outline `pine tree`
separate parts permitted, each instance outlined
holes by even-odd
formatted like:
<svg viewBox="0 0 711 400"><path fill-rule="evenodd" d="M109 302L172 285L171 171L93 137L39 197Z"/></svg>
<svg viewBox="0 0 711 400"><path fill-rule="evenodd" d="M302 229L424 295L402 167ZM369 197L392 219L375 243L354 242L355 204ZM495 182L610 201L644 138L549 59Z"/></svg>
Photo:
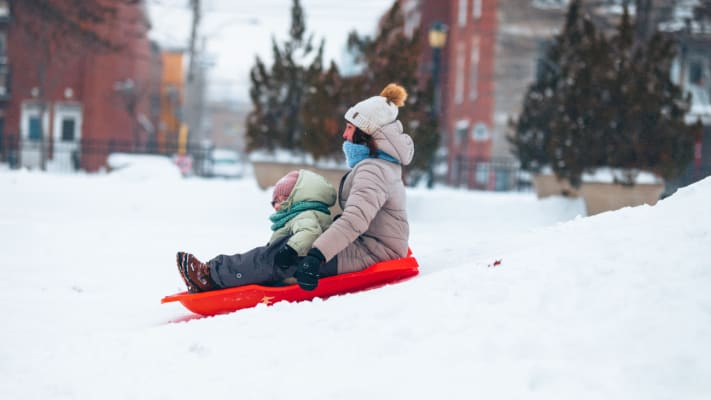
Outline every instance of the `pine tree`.
<svg viewBox="0 0 711 400"><path fill-rule="evenodd" d="M606 50L604 42L598 35L592 22L582 16L580 3L576 1L569 6L563 31L557 35L539 63L538 76L525 95L522 112L516 121L511 122L515 134L508 138L513 145L514 152L520 160L523 169L538 172L545 166L551 167L559 177L571 180L573 184L577 184L585 164L596 156L589 153L587 146L581 146L582 131L589 128L594 119L590 114L594 109L595 99L591 97L593 90L596 57L604 57Z"/></svg>
<svg viewBox="0 0 711 400"><path fill-rule="evenodd" d="M335 157L342 158L341 146L342 142L341 137L342 127L340 123L345 112L342 107L341 92L342 81L337 66L332 62L329 69L325 72L313 70L308 73L312 75L308 80L314 83L309 88L308 95L301 112L304 128L303 146L305 151L316 159L327 157Z"/></svg>
<svg viewBox="0 0 711 400"><path fill-rule="evenodd" d="M549 70L541 74L527 92L522 113L513 125L516 134L510 138L524 169L536 171L546 164L561 178L566 178L575 186L579 185L584 172L607 166L632 171L621 178L621 183L632 184L635 172L641 170L652 171L668 179L677 175L690 160L693 141L692 128L684 124L684 117L689 107L689 99L684 97L680 88L672 82L670 73L674 52L674 44L670 39L657 32L647 41L635 41L634 26L626 9L614 35L609 39L598 33L590 19L580 16L580 0L575 0L569 8L565 26L548 53Z"/></svg>
<svg viewBox="0 0 711 400"><path fill-rule="evenodd" d="M398 119L403 122L405 131L411 135L415 144L415 156L412 163L407 169L408 173L416 172L420 174L426 170L433 158L439 142L439 135L436 122L431 111L433 91L430 84L420 82L417 75L418 59L421 49L421 35L417 29L411 36L407 35L404 28L404 15L397 0L386 14L374 38L358 36L354 31L349 36L348 45L356 60L365 66L361 79L352 79L348 81L353 86L344 89L344 100L351 104L377 94L389 83L395 82L406 88L409 94L406 105L400 109Z"/></svg>
<svg viewBox="0 0 711 400"><path fill-rule="evenodd" d="M281 48L274 37L272 41L272 51L274 62L268 70L258 56L250 74L251 82L250 95L253 105L253 110L248 116L247 130L248 150L261 149L273 150L278 147L302 152L303 144L304 124L302 118L302 108L308 96L308 91L320 77L322 69L323 39L314 55L313 36L305 37L306 28L304 12L298 0L293 0L291 11L291 23L288 39Z"/></svg>

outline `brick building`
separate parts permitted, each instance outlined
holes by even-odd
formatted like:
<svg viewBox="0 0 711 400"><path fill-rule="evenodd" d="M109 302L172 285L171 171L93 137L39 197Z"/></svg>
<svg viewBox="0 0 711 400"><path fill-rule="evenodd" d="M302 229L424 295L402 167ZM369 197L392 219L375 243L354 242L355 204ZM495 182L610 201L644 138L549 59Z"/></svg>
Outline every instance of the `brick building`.
<svg viewBox="0 0 711 400"><path fill-rule="evenodd" d="M2 3L8 4L9 20L7 24L7 64L11 78L6 102L0 103L3 124L0 140L3 144L2 156L7 161L31 168L49 168L69 165L91 171L101 168L109 151L128 151L145 147L150 140L157 120L154 106L151 113L151 99L157 86L150 81L155 78L156 48L148 41L147 32L150 27L144 2L114 2L110 14L100 19L87 19L86 14L72 5L56 0L47 2L46 6L16 0ZM81 7L90 7L93 2L86 2Z"/></svg>
<svg viewBox="0 0 711 400"><path fill-rule="evenodd" d="M439 99L440 123L447 168L446 178L449 183L473 188L496 189L496 173L491 167L494 144L498 138L495 129L496 85L498 10L498 0L403 0L401 4L406 20L406 26L420 25L423 43L427 43L428 29L436 23L446 24L448 36L438 65L433 65L433 49L425 45L421 59L421 73L424 82L438 70L437 84L435 96Z"/></svg>

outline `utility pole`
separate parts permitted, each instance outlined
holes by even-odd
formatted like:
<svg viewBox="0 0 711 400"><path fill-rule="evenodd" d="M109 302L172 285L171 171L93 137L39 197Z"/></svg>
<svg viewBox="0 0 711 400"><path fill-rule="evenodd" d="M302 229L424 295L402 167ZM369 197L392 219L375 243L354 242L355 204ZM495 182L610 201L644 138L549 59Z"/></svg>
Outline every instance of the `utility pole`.
<svg viewBox="0 0 711 400"><path fill-rule="evenodd" d="M201 16L201 7L200 0L190 0L190 4L193 16L192 21L191 28L191 32L189 42L189 54L190 58L189 61L187 79L189 85L194 77L195 68L196 60L196 45L198 30L200 24Z"/></svg>
<svg viewBox="0 0 711 400"><path fill-rule="evenodd" d="M203 104L205 83L203 60L205 49L205 42L200 43L200 26L202 14L201 5L201 0L190 0L190 7L192 14L191 30L188 47L189 59L186 80L186 95L183 107L183 123L181 127L181 135L184 146L183 151L188 153L187 155L196 158L192 164L198 176L202 174L205 155L202 146L202 120L204 108ZM198 144L202 147L196 149L190 145Z"/></svg>
<svg viewBox="0 0 711 400"><path fill-rule="evenodd" d="M652 25L654 23L652 14L653 4L653 0L635 0L635 6L636 12L635 25L636 41L639 43L647 40L653 32Z"/></svg>

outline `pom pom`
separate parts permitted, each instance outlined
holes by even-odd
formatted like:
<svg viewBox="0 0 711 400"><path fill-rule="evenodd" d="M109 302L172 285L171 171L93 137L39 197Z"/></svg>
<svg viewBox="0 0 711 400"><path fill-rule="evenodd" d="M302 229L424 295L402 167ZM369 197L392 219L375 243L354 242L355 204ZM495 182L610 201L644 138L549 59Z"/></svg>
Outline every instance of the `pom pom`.
<svg viewBox="0 0 711 400"><path fill-rule="evenodd" d="M380 96L384 97L390 102L394 104L398 107L402 107L403 106L408 95L405 89L401 86L394 83L390 83L384 88L380 94Z"/></svg>

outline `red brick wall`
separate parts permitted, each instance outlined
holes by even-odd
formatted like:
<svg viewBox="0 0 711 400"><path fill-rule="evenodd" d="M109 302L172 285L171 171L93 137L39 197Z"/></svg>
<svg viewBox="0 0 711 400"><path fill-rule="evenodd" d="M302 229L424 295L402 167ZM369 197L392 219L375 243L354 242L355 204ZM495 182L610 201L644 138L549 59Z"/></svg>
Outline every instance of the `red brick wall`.
<svg viewBox="0 0 711 400"><path fill-rule="evenodd" d="M445 124L448 134L450 182L462 177L469 187L487 187L489 184L476 184L474 170L458 172L457 160L460 156L470 160L490 160L491 152L494 108L495 50L497 23L497 0L481 0L480 17L474 17L474 7L476 0L466 0L465 23L462 27L459 21L459 0L450 0L451 16L449 26L447 61L448 69L446 92ZM475 98L469 94L474 89L471 82L472 50L477 44L479 48ZM489 133L488 139L476 142L472 137L472 129L479 123L485 124ZM465 138L457 138L457 123L465 120L469 122ZM461 79L458 72L458 68L462 68Z"/></svg>
<svg viewBox="0 0 711 400"><path fill-rule="evenodd" d="M115 17L94 28L102 37L119 46L120 50L112 51L100 50L93 46L86 46L71 37L60 37L50 24L24 12L23 7L13 7L14 21L10 25L8 39L8 57L12 72L11 97L6 109L5 132L20 133L20 111L23 103L34 100L31 94L32 87L39 87L38 64L45 58L41 57L36 37L29 36L20 24L45 23L50 44L51 64L47 69L47 85L49 89L44 97L49 104L68 100L65 96L65 88L71 88L73 92L72 100L81 104L83 113L81 136L84 141L104 142L113 140L124 145L116 150L127 150L135 146L134 131L137 125L136 115L142 113L148 116L148 90L141 89L150 83L150 46L147 36L147 24L143 4L133 5L119 5ZM124 100L114 88L117 81L125 81L130 78L135 84L139 93L144 92L137 108L138 112L133 116L126 111ZM82 150L82 167L92 172L105 164L106 154L100 152L93 155L89 148ZM50 128L52 123L50 114Z"/></svg>

